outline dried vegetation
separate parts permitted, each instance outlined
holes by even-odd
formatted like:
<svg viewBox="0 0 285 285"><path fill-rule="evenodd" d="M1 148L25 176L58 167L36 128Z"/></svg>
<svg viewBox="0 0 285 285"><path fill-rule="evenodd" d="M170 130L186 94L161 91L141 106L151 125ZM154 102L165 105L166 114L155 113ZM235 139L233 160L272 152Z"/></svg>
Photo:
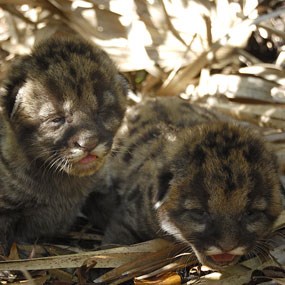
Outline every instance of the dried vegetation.
<svg viewBox="0 0 285 285"><path fill-rule="evenodd" d="M33 45L42 39L53 34L79 34L104 48L133 83L134 93L130 95L130 101L139 102L143 96L167 96L180 95L198 104L211 108L240 120L249 122L257 126L273 145L279 158L283 180L285 168L285 5L284 0L214 0L210 1L202 0L123 0L0 0L0 80L4 77L7 66L18 55L28 53ZM185 253L182 248L164 241L152 241L128 247L94 250L94 244L99 244L101 236L89 230L83 222L79 222L80 228L63 237L44 243L38 241L36 245L14 245L8 260L0 262L0 284L56 284L60 285L93 283L98 284L119 284L125 281L134 279L135 284L193 284L197 282L204 284L285 284L285 244L281 237L285 224L285 213L276 224L276 233L272 239L272 248L269 257L262 255L247 260L221 273L198 267L193 253ZM106 268L114 268L106 273Z"/></svg>

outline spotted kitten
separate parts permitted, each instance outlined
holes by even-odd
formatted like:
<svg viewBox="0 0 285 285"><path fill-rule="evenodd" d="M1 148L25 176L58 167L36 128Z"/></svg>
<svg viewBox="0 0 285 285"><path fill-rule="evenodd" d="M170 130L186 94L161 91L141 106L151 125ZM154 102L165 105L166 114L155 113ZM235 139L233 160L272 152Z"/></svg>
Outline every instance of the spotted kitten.
<svg viewBox="0 0 285 285"><path fill-rule="evenodd" d="M3 85L3 89L0 98L0 211L0 244L2 248L2 253L7 253L12 240L23 240L44 235L50 235L67 229L74 219L89 191L90 185L94 184L94 173L101 167L106 155L110 151L114 136L121 123L124 114L126 103L127 84L119 74L117 69L106 53L97 47L79 38L50 38L36 46L30 55L22 57L14 62Z"/></svg>
<svg viewBox="0 0 285 285"><path fill-rule="evenodd" d="M240 257L258 249L260 243L267 237L282 209L282 200L276 160L268 145L251 128L239 126L232 122L222 122L220 118L204 109L190 104L178 98L158 98L138 105L131 110L125 128L117 138L118 147L98 174L101 182L95 186L96 190L89 198L86 208L95 225L106 225L103 243L130 244L160 237L178 241L190 246L201 263L215 269L219 269L237 263Z"/></svg>

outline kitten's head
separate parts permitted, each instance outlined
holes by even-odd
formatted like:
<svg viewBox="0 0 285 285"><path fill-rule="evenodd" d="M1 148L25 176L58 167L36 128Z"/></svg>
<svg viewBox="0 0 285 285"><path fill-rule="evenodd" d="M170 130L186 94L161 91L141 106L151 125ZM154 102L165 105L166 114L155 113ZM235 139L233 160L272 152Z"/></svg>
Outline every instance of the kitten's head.
<svg viewBox="0 0 285 285"><path fill-rule="evenodd" d="M58 171L77 176L84 176L92 174L98 169L111 147L114 135L119 127L125 111L127 87L126 81L118 72L114 64L104 51L80 39L49 39L36 46L31 55L21 58L12 65L5 84L5 91L1 99L1 107L5 120L9 121L12 130L30 162L46 170Z"/></svg>
<svg viewBox="0 0 285 285"><path fill-rule="evenodd" d="M246 255L250 252L258 252L261 245L271 231L273 224L282 210L282 200L276 160L264 142L250 130L230 124L220 123L215 123L209 126L202 125L181 134L171 146L168 153L170 169L163 171L160 178L159 199L157 210L162 229L169 235L190 245L201 263L215 269L219 269L236 263L242 255Z"/></svg>

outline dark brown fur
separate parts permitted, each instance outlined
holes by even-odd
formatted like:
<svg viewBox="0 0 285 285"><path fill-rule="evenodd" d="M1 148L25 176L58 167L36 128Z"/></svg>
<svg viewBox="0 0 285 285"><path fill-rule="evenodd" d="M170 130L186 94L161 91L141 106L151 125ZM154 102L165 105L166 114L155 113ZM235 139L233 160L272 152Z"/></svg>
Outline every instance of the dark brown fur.
<svg viewBox="0 0 285 285"><path fill-rule="evenodd" d="M109 223L105 231L104 243L130 244L158 237L170 238L191 246L201 263L217 269L236 263L241 256L258 249L259 243L268 236L274 222L282 210L282 200L276 160L268 145L251 128L239 126L235 122L226 123L205 109L193 106L177 98L162 98L139 105L133 109L129 116L125 129L118 138L118 148L98 174L101 181L96 188L97 193L92 194L87 206L94 211L93 222L98 225L99 212L104 212L102 205L109 209L114 209L112 213L105 212L105 219L100 225ZM107 206L109 200L112 205ZM104 189L106 192L104 202Z"/></svg>
<svg viewBox="0 0 285 285"><path fill-rule="evenodd" d="M3 90L0 100L0 113L1 119L0 140L0 243L7 250L11 241L49 235L63 231L72 223L94 180L93 174L100 168L106 155L111 149L114 135L119 127L125 111L127 87L125 81L119 74L115 66L106 53L100 49L78 38L68 39L61 39L53 38L45 41L36 46L31 55L20 58L13 64L3 85Z"/></svg>

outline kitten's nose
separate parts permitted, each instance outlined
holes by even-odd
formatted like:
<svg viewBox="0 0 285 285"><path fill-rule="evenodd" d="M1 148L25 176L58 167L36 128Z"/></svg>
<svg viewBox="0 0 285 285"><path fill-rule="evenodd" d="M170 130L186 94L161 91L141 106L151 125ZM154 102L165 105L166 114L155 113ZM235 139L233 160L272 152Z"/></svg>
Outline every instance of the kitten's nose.
<svg viewBox="0 0 285 285"><path fill-rule="evenodd" d="M90 132L83 132L85 133L81 133L75 142L75 146L85 150L90 151L94 149L98 144L97 137L93 134L88 133Z"/></svg>
<svg viewBox="0 0 285 285"><path fill-rule="evenodd" d="M237 242L232 240L223 240L218 243L218 247L224 252L230 252L236 248L237 248Z"/></svg>
<svg viewBox="0 0 285 285"><path fill-rule="evenodd" d="M83 149L90 151L94 149L97 145L98 144L92 141L79 140L75 142L75 145L80 148Z"/></svg>

